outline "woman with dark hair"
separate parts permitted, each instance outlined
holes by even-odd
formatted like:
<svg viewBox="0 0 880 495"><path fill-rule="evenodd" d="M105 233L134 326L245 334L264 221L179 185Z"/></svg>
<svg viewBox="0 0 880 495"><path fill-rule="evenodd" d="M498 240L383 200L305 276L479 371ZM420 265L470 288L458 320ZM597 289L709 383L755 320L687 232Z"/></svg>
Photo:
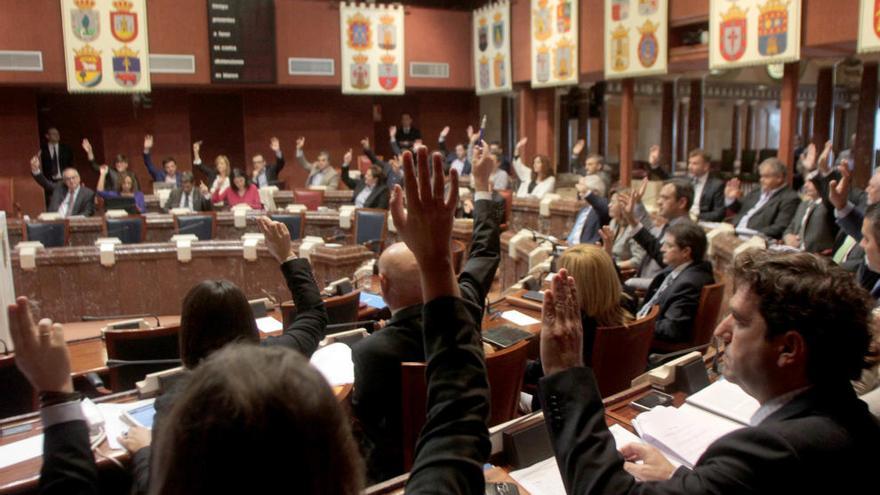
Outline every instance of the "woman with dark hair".
<svg viewBox="0 0 880 495"><path fill-rule="evenodd" d="M243 170L235 167L232 171L232 186L221 191L214 191L212 194L212 203L218 203L225 202L226 206L233 207L240 204L246 204L255 209L263 209L257 186L252 184Z"/></svg>
<svg viewBox="0 0 880 495"><path fill-rule="evenodd" d="M548 157L544 155L536 155L533 159L531 168L525 165L522 157L522 153L527 142L528 138L523 138L516 143L513 166L520 181L520 185L516 193L516 197L529 197L541 199L546 194L555 192L555 169L552 163Z"/></svg>
<svg viewBox="0 0 880 495"><path fill-rule="evenodd" d="M353 190L353 202L357 208L372 208L387 209L389 202L389 190L386 184L386 177L381 166L374 164L371 165L361 179L357 180L353 179L350 175L350 166L352 158L352 151L348 150L343 159L342 172L342 180L349 188Z"/></svg>
<svg viewBox="0 0 880 495"><path fill-rule="evenodd" d="M135 201L135 205L140 213L146 213L145 197L141 191L136 190L134 175L127 171L117 172L115 186L115 190L107 190L106 184L110 169L106 164L99 167L100 174L96 189L97 194L103 198L133 197Z"/></svg>

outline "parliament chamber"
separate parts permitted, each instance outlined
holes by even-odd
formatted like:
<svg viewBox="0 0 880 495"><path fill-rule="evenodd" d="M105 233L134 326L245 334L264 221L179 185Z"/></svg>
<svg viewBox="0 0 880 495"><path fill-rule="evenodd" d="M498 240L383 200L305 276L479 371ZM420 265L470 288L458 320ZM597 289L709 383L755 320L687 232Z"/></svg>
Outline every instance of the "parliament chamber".
<svg viewBox="0 0 880 495"><path fill-rule="evenodd" d="M409 0L398 3L297 0L0 0L0 303L0 493L451 493L545 495L592 493L752 493L865 489L880 433L880 334L874 320L880 293L880 145L877 141L880 3L864 0Z"/></svg>

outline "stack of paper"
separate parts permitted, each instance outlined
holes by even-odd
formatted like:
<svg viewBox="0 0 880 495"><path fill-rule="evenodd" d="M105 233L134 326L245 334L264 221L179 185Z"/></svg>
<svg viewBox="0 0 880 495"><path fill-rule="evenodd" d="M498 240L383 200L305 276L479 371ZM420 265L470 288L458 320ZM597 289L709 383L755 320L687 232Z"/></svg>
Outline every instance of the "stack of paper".
<svg viewBox="0 0 880 495"><path fill-rule="evenodd" d="M751 418L760 406L757 400L747 394L737 385L726 380L720 379L696 393L691 395L686 399L687 403L745 425L749 424Z"/></svg>
<svg viewBox="0 0 880 495"><path fill-rule="evenodd" d="M700 457L715 440L743 426L743 425L695 407L686 404L679 408L659 406L636 417L632 423L636 430L644 441L658 448L674 463L679 463L692 469Z"/></svg>

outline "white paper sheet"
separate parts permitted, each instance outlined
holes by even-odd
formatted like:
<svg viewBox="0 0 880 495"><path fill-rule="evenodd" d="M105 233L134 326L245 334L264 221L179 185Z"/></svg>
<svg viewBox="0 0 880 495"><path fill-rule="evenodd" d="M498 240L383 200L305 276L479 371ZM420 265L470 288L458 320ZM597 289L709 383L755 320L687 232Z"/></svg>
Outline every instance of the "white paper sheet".
<svg viewBox="0 0 880 495"><path fill-rule="evenodd" d="M743 425L696 407L686 404L679 408L660 406L638 416L633 420L633 424L645 442L657 447L669 457L681 460L684 465L692 469L700 457L713 442L726 434L743 427Z"/></svg>
<svg viewBox="0 0 880 495"><path fill-rule="evenodd" d="M130 409L154 402L154 399L146 399L140 401L120 404L110 403L97 404L98 409L104 417L104 428L109 446L112 450L123 450L122 445L118 442L117 438L129 430L129 425L122 421L121 416L124 411Z"/></svg>
<svg viewBox="0 0 880 495"><path fill-rule="evenodd" d="M501 316L505 319L519 326L527 326L536 324L540 323L540 321L525 314L516 310L510 310L502 313Z"/></svg>
<svg viewBox="0 0 880 495"><path fill-rule="evenodd" d="M283 330L283 323L271 316L266 316L268 317L256 318L257 327L260 332L268 334Z"/></svg>
<svg viewBox="0 0 880 495"><path fill-rule="evenodd" d="M43 452L43 434L37 435L0 447L0 469L41 456Z"/></svg>
<svg viewBox="0 0 880 495"><path fill-rule="evenodd" d="M720 379L687 398L685 402L748 426L751 418L760 407L758 401L746 393L737 385L726 380Z"/></svg>
<svg viewBox="0 0 880 495"><path fill-rule="evenodd" d="M317 350L311 357L311 364L320 371L331 386L347 384L354 382L354 365L353 365L351 349L348 345L341 343L334 343Z"/></svg>
<svg viewBox="0 0 880 495"><path fill-rule="evenodd" d="M532 495L566 495L565 488L556 461L555 457L551 457L523 469L510 472L509 475Z"/></svg>

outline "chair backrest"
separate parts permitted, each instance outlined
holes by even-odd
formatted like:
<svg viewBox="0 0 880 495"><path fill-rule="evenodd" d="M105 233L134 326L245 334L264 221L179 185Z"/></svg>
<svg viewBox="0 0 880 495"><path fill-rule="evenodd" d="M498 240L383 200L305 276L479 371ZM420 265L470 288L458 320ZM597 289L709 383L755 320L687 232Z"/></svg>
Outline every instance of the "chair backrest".
<svg viewBox="0 0 880 495"><path fill-rule="evenodd" d="M489 426L493 426L510 420L515 416L523 381L528 352L528 341L522 341L510 347L486 356L486 362L490 393L491 414ZM426 363L404 362L401 365L402 428L403 438L404 467L407 471L411 469L415 453L416 442L426 420L427 404Z"/></svg>
<svg viewBox="0 0 880 495"><path fill-rule="evenodd" d="M736 156L736 150L730 149L722 149L720 171L727 173L734 173L734 164Z"/></svg>
<svg viewBox="0 0 880 495"><path fill-rule="evenodd" d="M335 296L324 299L325 308L328 314L328 325L333 325L358 321L358 314L360 303L360 296L361 290L359 289L340 296ZM281 303L280 308L282 316L283 325L286 329L292 323L296 315L296 308L293 301L286 301Z"/></svg>
<svg viewBox="0 0 880 495"><path fill-rule="evenodd" d="M757 165L758 165L766 159L773 158L777 157L778 153L778 149L772 149L766 148L760 150L758 154Z"/></svg>
<svg viewBox="0 0 880 495"><path fill-rule="evenodd" d="M37 409L37 395L27 379L16 366L14 355L0 356L0 397L4 397L0 402L0 418L5 418L31 412Z"/></svg>
<svg viewBox="0 0 880 495"><path fill-rule="evenodd" d="M120 239L123 244L135 244L143 242L146 237L146 222L144 217L140 215L131 215L129 216L117 218L105 217L103 228L103 235L106 237L115 237Z"/></svg>
<svg viewBox="0 0 880 495"><path fill-rule="evenodd" d="M302 204L306 206L308 210L315 211L323 204L324 194L324 190L298 189L294 189L294 202L298 204Z"/></svg>
<svg viewBox="0 0 880 495"><path fill-rule="evenodd" d="M368 248L377 253L381 252L384 248L384 244L387 233L387 210L383 209L361 208L355 209L354 236L354 242L357 244L365 244Z"/></svg>
<svg viewBox="0 0 880 495"><path fill-rule="evenodd" d="M151 329L127 330L107 330L102 334L105 341L108 359L135 361L144 360L175 359L180 358L179 345L179 325ZM135 388L135 382L141 380L148 374L180 366L178 362L177 364L134 364L110 367L110 387L112 391L117 392Z"/></svg>
<svg viewBox="0 0 880 495"><path fill-rule="evenodd" d="M274 214L270 215L270 218L275 221L281 222L285 224L290 232L291 240L300 240L304 235L306 220L306 216L304 211L297 213L292 213Z"/></svg>
<svg viewBox="0 0 880 495"><path fill-rule="evenodd" d="M716 284L706 285L702 288L699 305L694 319L693 336L692 341L682 348L698 346L709 343L717 325L724 294L725 283L714 283Z"/></svg>
<svg viewBox="0 0 880 495"><path fill-rule="evenodd" d="M174 215L174 226L175 234L195 234L199 240L210 240L214 238L216 230L216 217L213 211L204 213L199 213L183 215Z"/></svg>
<svg viewBox="0 0 880 495"><path fill-rule="evenodd" d="M67 245L69 241L69 222L67 218L59 220L40 222L25 222L23 225L22 239L25 241L40 241L45 248L53 247L62 247Z"/></svg>
<svg viewBox="0 0 880 495"><path fill-rule="evenodd" d="M505 216L500 223L500 227L502 231L507 229L510 223L512 217L513 189L509 189L507 190L497 191L504 200L505 204L504 211Z"/></svg>
<svg viewBox="0 0 880 495"><path fill-rule="evenodd" d="M654 333L656 319L659 313L659 306L655 305L645 317L637 320L626 326L606 327L597 327L591 359L591 365L594 371L602 397L607 397L629 387L633 378L643 373L646 369Z"/></svg>
<svg viewBox="0 0 880 495"><path fill-rule="evenodd" d="M755 174L755 165L757 152L754 150L749 150L743 149L740 153L740 174Z"/></svg>

